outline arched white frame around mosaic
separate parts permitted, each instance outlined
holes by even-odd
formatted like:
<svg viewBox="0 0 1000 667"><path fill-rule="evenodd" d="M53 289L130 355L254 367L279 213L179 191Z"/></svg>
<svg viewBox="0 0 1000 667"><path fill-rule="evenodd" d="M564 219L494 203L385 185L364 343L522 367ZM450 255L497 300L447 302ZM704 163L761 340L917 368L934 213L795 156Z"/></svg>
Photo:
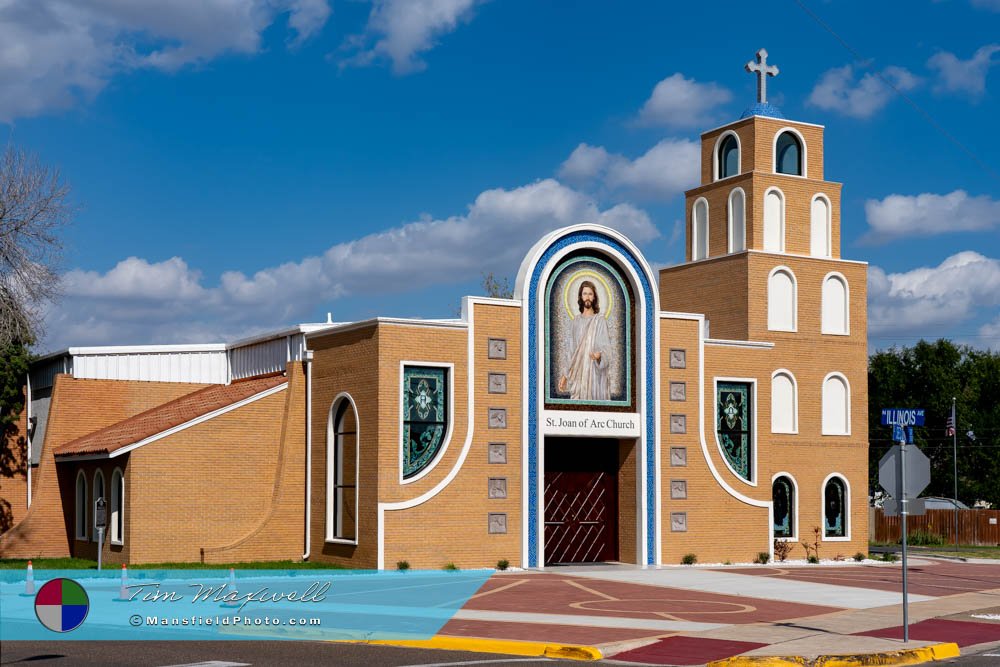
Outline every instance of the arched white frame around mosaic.
<svg viewBox="0 0 1000 667"><path fill-rule="evenodd" d="M825 542L847 542L851 540L851 534L853 521L851 515L851 489L850 484L846 476L838 472L834 472L826 476L823 481L820 488L821 494L820 513L819 517L820 523L819 525L823 527L821 531L821 540ZM829 481L834 478L838 479L843 484L844 492L843 519L845 523L844 537L827 537L825 529L825 520L826 488Z"/></svg>
<svg viewBox="0 0 1000 667"><path fill-rule="evenodd" d="M360 514L358 510L360 481L360 455L361 425L355 401L349 392L341 392L334 399L328 412L326 458L325 542L337 544L348 544L357 545L360 532ZM334 486L336 467L337 444L334 421L341 404L344 400L348 402L354 415L355 425L355 490L355 522L353 539L334 536Z"/></svg>

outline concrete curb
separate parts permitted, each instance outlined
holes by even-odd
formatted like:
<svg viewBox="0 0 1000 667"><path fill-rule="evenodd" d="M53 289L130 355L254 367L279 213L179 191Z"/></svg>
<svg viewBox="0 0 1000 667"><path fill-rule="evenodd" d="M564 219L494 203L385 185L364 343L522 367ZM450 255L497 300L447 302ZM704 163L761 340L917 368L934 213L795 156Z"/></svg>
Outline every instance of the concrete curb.
<svg viewBox="0 0 1000 667"><path fill-rule="evenodd" d="M915 665L936 660L960 656L960 652L956 643L941 643L924 647L897 651L850 655L830 655L808 658L801 656L738 656L708 663L705 667L874 667Z"/></svg>
<svg viewBox="0 0 1000 667"><path fill-rule="evenodd" d="M436 636L426 640L373 640L360 643L430 649L448 650L530 656L588 661L599 660L604 656L600 650L593 646L539 642L445 636Z"/></svg>

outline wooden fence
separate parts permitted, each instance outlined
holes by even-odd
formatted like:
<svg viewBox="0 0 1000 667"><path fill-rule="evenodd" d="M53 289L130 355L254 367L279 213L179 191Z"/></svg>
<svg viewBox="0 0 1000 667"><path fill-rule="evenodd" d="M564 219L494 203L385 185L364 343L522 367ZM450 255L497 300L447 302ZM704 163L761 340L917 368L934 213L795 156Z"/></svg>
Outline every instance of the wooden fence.
<svg viewBox="0 0 1000 667"><path fill-rule="evenodd" d="M1000 546L1000 510L958 510L958 543L966 545L989 546ZM909 515L907 519L907 533L911 538L916 531L923 531L941 535L947 544L955 544L955 512L951 510L927 510L923 516ZM870 518L870 537L871 541L895 543L901 540L901 516L884 516L882 508L872 508Z"/></svg>

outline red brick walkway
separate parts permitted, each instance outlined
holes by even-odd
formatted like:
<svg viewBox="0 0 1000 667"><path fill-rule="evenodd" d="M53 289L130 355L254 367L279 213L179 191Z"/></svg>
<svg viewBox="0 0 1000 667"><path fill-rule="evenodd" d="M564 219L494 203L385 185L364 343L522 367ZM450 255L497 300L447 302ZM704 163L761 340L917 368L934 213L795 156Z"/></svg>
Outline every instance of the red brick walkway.
<svg viewBox="0 0 1000 667"><path fill-rule="evenodd" d="M957 643L961 647L996 641L1000 641L1000 624L971 622L941 619L930 619L909 626L909 636L911 640L949 642ZM901 639L903 635L903 626L898 626L857 633L859 636L882 637L886 638Z"/></svg>
<svg viewBox="0 0 1000 667"><path fill-rule="evenodd" d="M614 660L665 665L702 665L711 661L723 659L766 646L765 644L679 636L664 639L644 647L616 654Z"/></svg>

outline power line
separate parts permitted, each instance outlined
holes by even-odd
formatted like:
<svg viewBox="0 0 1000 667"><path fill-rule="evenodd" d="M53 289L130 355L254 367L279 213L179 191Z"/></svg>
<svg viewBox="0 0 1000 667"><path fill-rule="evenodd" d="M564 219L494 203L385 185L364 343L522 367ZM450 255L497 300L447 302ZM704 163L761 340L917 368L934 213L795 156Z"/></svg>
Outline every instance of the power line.
<svg viewBox="0 0 1000 667"><path fill-rule="evenodd" d="M994 179L1000 181L1000 174L990 165L984 161L949 132L926 111L878 71L872 68L872 73L885 85L893 91L940 133L973 160L979 166L992 175ZM825 22L800 0L793 0L802 10L840 43L860 64L871 61L865 58Z"/></svg>

